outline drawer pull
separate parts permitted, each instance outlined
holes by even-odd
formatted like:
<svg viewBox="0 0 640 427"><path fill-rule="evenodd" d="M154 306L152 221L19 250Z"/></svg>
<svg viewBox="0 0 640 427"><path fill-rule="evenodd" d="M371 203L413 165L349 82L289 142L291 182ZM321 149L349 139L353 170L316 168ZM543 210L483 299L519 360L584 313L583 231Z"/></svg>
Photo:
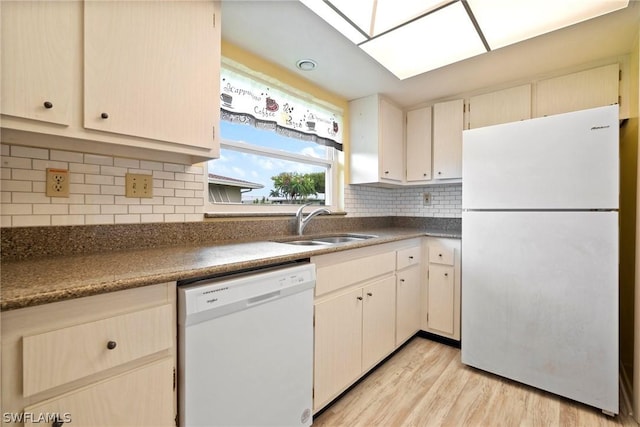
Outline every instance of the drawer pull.
<svg viewBox="0 0 640 427"><path fill-rule="evenodd" d="M442 256L442 254L437 255L441 258Z"/></svg>
<svg viewBox="0 0 640 427"><path fill-rule="evenodd" d="M104 112L102 113L101 113L100 117L103 119L108 119L109 117L108 113Z"/></svg>
<svg viewBox="0 0 640 427"><path fill-rule="evenodd" d="M415 258L413 256L409 256L409 259L412 260Z"/></svg>
<svg viewBox="0 0 640 427"><path fill-rule="evenodd" d="M404 283L405 281L405 279L400 279L400 282Z"/></svg>
<svg viewBox="0 0 640 427"><path fill-rule="evenodd" d="M53 108L53 104L49 101L45 101L44 104L43 104L46 109L50 109Z"/></svg>
<svg viewBox="0 0 640 427"><path fill-rule="evenodd" d="M369 292L368 291L367 296L373 296L373 294Z"/></svg>
<svg viewBox="0 0 640 427"><path fill-rule="evenodd" d="M447 277L448 277L448 273L444 273L444 276Z"/></svg>
<svg viewBox="0 0 640 427"><path fill-rule="evenodd" d="M356 298L361 301L362 299L363 301L363 297L359 296Z"/></svg>
<svg viewBox="0 0 640 427"><path fill-rule="evenodd" d="M107 349L112 350L116 348L117 344L115 341L108 341L107 345Z"/></svg>

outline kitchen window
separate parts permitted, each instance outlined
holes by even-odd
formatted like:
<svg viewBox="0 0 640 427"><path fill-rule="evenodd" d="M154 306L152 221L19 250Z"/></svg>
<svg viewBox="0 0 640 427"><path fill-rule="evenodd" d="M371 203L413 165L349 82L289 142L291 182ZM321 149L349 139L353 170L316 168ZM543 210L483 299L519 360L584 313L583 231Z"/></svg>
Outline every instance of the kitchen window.
<svg viewBox="0 0 640 427"><path fill-rule="evenodd" d="M221 145L220 158L208 162L207 193L210 212L232 213L292 212L302 203L313 202L337 210L341 209L340 191L344 158L342 151L342 112L337 108L309 96L276 80L258 76L249 70L226 66L221 71L221 120L220 125Z"/></svg>

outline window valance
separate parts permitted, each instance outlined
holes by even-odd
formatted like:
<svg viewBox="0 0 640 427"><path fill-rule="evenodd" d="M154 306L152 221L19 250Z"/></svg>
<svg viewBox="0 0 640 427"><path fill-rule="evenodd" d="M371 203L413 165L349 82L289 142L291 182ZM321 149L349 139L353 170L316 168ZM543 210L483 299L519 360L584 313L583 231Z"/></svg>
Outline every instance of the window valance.
<svg viewBox="0 0 640 427"><path fill-rule="evenodd" d="M309 102L283 90L227 68L223 67L221 71L221 120L244 123L260 128L273 130L281 134L309 141L342 150L342 116L327 108Z"/></svg>

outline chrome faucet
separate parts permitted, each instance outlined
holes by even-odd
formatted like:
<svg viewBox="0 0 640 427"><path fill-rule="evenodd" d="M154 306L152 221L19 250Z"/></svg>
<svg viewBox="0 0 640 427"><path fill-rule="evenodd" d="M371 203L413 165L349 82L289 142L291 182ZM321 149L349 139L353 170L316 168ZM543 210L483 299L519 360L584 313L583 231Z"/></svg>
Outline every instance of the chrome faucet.
<svg viewBox="0 0 640 427"><path fill-rule="evenodd" d="M314 216L325 213L326 214L331 214L331 211L329 209L322 207L312 211L303 220L303 209L307 206L311 205L313 203L306 203L299 208L296 213L296 227L298 235L302 235L305 227Z"/></svg>

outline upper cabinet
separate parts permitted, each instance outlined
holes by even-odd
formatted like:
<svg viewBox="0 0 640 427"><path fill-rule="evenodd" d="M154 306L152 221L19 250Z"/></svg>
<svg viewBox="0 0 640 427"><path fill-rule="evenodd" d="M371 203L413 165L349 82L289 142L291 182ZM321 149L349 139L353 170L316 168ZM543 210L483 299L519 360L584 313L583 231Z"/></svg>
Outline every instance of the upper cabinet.
<svg viewBox="0 0 640 427"><path fill-rule="evenodd" d="M425 107L415 110L408 111L406 117L406 182L412 184L426 182L432 179L432 155L431 151L432 143L432 107Z"/></svg>
<svg viewBox="0 0 640 427"><path fill-rule="evenodd" d="M531 84L524 85L474 96L469 99L469 129L523 120L531 118Z"/></svg>
<svg viewBox="0 0 640 427"><path fill-rule="evenodd" d="M377 94L349 102L351 120L350 125L350 184L401 184L404 178L404 152L403 145L404 137L403 114L402 110Z"/></svg>
<svg viewBox="0 0 640 427"><path fill-rule="evenodd" d="M462 176L462 134L464 123L464 99L459 99L450 101L439 103L433 105L433 178L438 180L443 179L460 179Z"/></svg>
<svg viewBox="0 0 640 427"><path fill-rule="evenodd" d="M2 2L2 126L4 142L59 148L77 147L77 142L83 142L83 151L186 163L191 163L217 157L219 153L219 142L215 134L219 119L220 2L180 2L155 0L141 2Z"/></svg>
<svg viewBox="0 0 640 427"><path fill-rule="evenodd" d="M7 115L67 126L71 124L71 109L77 95L81 78L73 64L80 64L80 47L82 22L81 7L73 2L1 2L1 58L2 62L1 77L1 113Z"/></svg>
<svg viewBox="0 0 640 427"><path fill-rule="evenodd" d="M536 83L536 117L540 117L602 106L615 104L619 102L619 80L620 76L619 65L615 63L610 65L540 81Z"/></svg>

